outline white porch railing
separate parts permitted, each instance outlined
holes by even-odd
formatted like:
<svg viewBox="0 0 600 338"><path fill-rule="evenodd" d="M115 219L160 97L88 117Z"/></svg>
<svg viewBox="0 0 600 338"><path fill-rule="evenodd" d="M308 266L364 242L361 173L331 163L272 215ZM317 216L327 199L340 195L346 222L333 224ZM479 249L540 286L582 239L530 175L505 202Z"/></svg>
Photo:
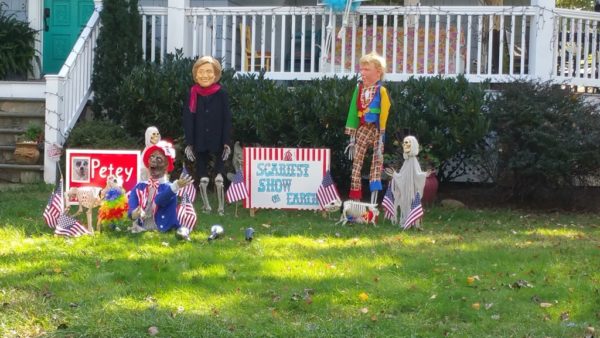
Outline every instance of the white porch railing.
<svg viewBox="0 0 600 338"><path fill-rule="evenodd" d="M574 47L558 47L565 30L558 30L558 23L567 20L577 29L573 22L588 22L590 33L594 30L597 14L587 12L558 10L553 7L553 1L535 0L543 5L517 7L479 6L409 7L363 6L350 15L346 28L342 30L342 13L333 13L323 6L305 7L232 7L190 8L188 0L169 0L169 7L142 7L145 55L149 60L161 60L167 52L180 48L186 56L194 57L209 54L222 59L224 67L230 67L242 72L251 72L265 68L267 78L284 80L318 78L324 76L357 74L359 56L374 49L386 58L388 64L386 78L390 81L402 81L412 76L453 75L463 74L472 82L490 79L494 82L512 81L517 78L534 78L581 83L573 74L557 74L558 64L564 60L557 51ZM600 44L588 42L588 51L598 50ZM600 82L588 81L589 85L600 86ZM578 62L571 62L572 67L577 67Z"/></svg>
<svg viewBox="0 0 600 338"><path fill-rule="evenodd" d="M96 42L99 31L100 23L99 16L100 6L97 6L92 15L79 37L61 69L57 75L46 75L46 103L45 126L45 144L46 148L63 145L69 132L73 127L81 113L91 93L91 83ZM49 152L45 150L44 161L44 182L54 184L56 176L56 161L49 156Z"/></svg>
<svg viewBox="0 0 600 338"><path fill-rule="evenodd" d="M575 10L556 9L557 15L554 22L554 63L553 67L554 71L553 76L557 81L568 83L572 85L599 87L600 53L600 35L598 31L600 19L600 13L573 11Z"/></svg>

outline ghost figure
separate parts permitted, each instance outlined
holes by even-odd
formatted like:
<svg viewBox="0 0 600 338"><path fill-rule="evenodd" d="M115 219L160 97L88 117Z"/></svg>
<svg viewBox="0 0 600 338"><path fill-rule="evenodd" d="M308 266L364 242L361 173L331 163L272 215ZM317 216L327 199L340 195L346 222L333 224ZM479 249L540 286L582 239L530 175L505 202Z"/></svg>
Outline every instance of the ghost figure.
<svg viewBox="0 0 600 338"><path fill-rule="evenodd" d="M186 146L184 151L187 159L195 163L196 173L200 179L200 193L203 204L203 211L207 213L212 210L207 195L207 188L210 182L208 171L209 160L214 159L215 183L219 205L218 210L219 215L224 215L224 161L228 159L231 152L229 144L231 135L232 117L227 92L218 82L221 76L221 64L211 56L203 56L196 61L192 70L192 75L195 82L187 94L182 111L182 116Z"/></svg>
<svg viewBox="0 0 600 338"><path fill-rule="evenodd" d="M157 127L153 126L151 126L146 129L145 134L145 146L144 151L150 147L157 144L157 143L161 141L161 135ZM145 181L149 179L149 176L147 168L142 168L141 171L141 177L140 177L142 181Z"/></svg>
<svg viewBox="0 0 600 338"><path fill-rule="evenodd" d="M158 143L161 139L161 135L158 129L154 126L151 126L146 129L145 134L145 147L147 148Z"/></svg>
<svg viewBox="0 0 600 338"><path fill-rule="evenodd" d="M419 144L417 139L413 136L406 136L402 142L404 162L399 172L393 172L393 179L392 192L394 196L394 206L396 210L400 209L400 215L399 224L404 224L406 218L409 214L411 209L411 205L417 193L422 197L426 178L431 171L423 172L418 161L417 156L419 152ZM420 228L419 221L415 227Z"/></svg>

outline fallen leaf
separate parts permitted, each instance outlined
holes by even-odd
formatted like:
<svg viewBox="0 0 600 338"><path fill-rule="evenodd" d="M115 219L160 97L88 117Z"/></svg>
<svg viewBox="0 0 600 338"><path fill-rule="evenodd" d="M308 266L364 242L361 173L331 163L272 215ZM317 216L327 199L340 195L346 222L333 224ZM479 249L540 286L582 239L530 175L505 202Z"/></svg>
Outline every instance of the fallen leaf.
<svg viewBox="0 0 600 338"><path fill-rule="evenodd" d="M468 285L472 285L474 283L475 279L474 277L470 276L468 277L467 278L467 283Z"/></svg>
<svg viewBox="0 0 600 338"><path fill-rule="evenodd" d="M378 320L377 316L376 315L372 315L374 316L371 316L371 321L375 321L374 322Z"/></svg>
<svg viewBox="0 0 600 338"><path fill-rule="evenodd" d="M587 326L585 330L585 338L591 338L595 337L595 328L591 326Z"/></svg>
<svg viewBox="0 0 600 338"><path fill-rule="evenodd" d="M514 283L510 285L512 289L513 288L522 288L527 287L532 288L533 286L528 281L524 280L518 280L514 282Z"/></svg>
<svg viewBox="0 0 600 338"><path fill-rule="evenodd" d="M478 310L480 309L480 303L473 303L471 306L473 309Z"/></svg>
<svg viewBox="0 0 600 338"><path fill-rule="evenodd" d="M369 297L367 293L363 292L359 294L359 299L362 301L367 301Z"/></svg>
<svg viewBox="0 0 600 338"><path fill-rule="evenodd" d="M159 332L158 328L156 326L152 326L148 328L148 334L152 336L154 336L158 334Z"/></svg>
<svg viewBox="0 0 600 338"><path fill-rule="evenodd" d="M366 307L362 308L360 310L361 313L366 314L368 313L368 308Z"/></svg>
<svg viewBox="0 0 600 338"><path fill-rule="evenodd" d="M551 307L553 305L552 303L542 302L538 305L540 305L540 307L545 308Z"/></svg>

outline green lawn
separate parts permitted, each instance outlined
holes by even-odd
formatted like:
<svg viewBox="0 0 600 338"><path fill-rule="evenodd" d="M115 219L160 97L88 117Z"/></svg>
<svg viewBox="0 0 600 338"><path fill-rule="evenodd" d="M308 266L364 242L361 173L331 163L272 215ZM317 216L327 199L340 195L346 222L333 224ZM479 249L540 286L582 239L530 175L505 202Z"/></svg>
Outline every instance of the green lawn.
<svg viewBox="0 0 600 338"><path fill-rule="evenodd" d="M227 207L225 217L201 214L191 242L178 241L174 234L109 232L75 239L56 238L45 225L41 214L50 193L51 187L33 185L32 191L0 192L0 337L132 337L149 336L149 327L158 329L157 337L406 337L582 337L589 326L600 332L600 216L590 214L548 214L506 210L451 210L438 207L426 209L423 231L403 231L386 221L376 227L359 225L344 226L334 225L337 215L327 220L317 213L289 211L259 211L253 219L244 208L234 218L234 206ZM222 224L226 232L225 238L210 242L206 240L211 224ZM244 229L250 225L256 230L256 239L249 244L244 241Z"/></svg>

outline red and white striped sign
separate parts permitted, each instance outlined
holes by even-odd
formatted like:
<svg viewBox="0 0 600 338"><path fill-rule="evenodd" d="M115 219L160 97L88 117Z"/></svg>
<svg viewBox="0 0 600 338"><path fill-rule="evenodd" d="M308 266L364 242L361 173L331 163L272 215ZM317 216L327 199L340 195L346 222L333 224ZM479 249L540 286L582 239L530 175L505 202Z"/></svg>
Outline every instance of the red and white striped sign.
<svg viewBox="0 0 600 338"><path fill-rule="evenodd" d="M325 174L330 169L330 149L322 148L267 148L245 147L243 151L243 175L249 195L244 202L244 207L251 208L295 209L306 210L321 210L317 198L317 191Z"/></svg>

